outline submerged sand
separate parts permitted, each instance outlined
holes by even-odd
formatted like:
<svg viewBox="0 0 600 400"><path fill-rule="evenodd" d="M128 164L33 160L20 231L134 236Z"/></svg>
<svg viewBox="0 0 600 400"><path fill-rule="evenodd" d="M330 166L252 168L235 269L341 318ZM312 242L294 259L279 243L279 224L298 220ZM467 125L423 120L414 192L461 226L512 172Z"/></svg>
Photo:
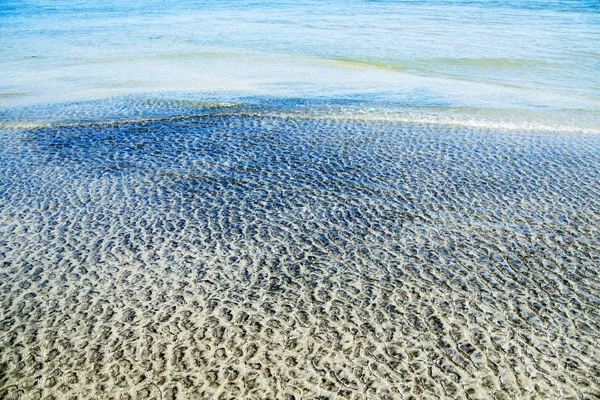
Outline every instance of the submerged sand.
<svg viewBox="0 0 600 400"><path fill-rule="evenodd" d="M317 119L264 117L235 114L106 124L71 125L0 132L0 399L42 399L358 398L493 398L497 399L600 398L600 139L599 135L488 131L437 126Z"/></svg>

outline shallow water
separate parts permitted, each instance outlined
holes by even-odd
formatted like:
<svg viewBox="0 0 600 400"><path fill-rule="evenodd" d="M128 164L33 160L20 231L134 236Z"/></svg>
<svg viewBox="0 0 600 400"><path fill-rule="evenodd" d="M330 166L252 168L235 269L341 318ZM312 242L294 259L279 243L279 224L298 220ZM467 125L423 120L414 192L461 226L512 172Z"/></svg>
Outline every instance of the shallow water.
<svg viewBox="0 0 600 400"><path fill-rule="evenodd" d="M560 1L462 1L454 0L418 1L270 1L171 1L131 2L90 0L75 2L9 0L0 4L0 107L95 99L134 93L170 93L191 92L227 101L242 96L254 96L391 101L413 108L437 107L436 112L470 120L471 114L461 109L502 110L506 123L522 118L522 110L528 111L528 120L539 123L549 113L573 128L586 125L600 126L600 28L600 11L596 0Z"/></svg>
<svg viewBox="0 0 600 400"><path fill-rule="evenodd" d="M0 393L2 398L210 398L410 398L593 398L599 396L600 264L600 135L496 131L409 124L268 114L227 109L209 110L203 115L130 122L55 125L32 129L3 130L0 136L0 258Z"/></svg>
<svg viewBox="0 0 600 400"><path fill-rule="evenodd" d="M393 398L600 399L600 95L600 10L596 1L303 1L152 1L148 2L11 0L0 3L0 399Z"/></svg>

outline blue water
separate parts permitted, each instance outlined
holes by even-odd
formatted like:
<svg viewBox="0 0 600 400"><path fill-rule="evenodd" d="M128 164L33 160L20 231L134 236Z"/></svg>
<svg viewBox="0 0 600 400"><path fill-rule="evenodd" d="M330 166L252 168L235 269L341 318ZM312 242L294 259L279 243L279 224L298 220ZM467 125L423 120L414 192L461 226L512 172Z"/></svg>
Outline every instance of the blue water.
<svg viewBox="0 0 600 400"><path fill-rule="evenodd" d="M7 108L25 105L69 102L135 94L182 94L204 100L228 101L250 96L281 98L370 100L392 102L411 111L411 116L434 115L442 121L495 121L492 125L560 127L576 130L596 130L600 116L600 13L598 1L309 1L300 3L281 1L170 1L138 2L102 1L59 2L41 1L4 1L0 6L0 106Z"/></svg>
<svg viewBox="0 0 600 400"><path fill-rule="evenodd" d="M600 9L595 1L188 1L0 1L0 399L423 399L600 399L600 40Z"/></svg>

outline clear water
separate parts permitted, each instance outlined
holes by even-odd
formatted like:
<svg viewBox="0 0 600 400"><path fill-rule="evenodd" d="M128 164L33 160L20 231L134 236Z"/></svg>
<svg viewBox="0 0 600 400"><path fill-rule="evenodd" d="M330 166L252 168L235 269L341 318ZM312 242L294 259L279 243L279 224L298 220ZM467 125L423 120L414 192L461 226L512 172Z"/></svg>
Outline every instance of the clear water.
<svg viewBox="0 0 600 400"><path fill-rule="evenodd" d="M234 108L206 110L205 115L157 118L133 122L70 124L6 131L0 137L0 397L7 399L48 397L89 399L118 398L431 398L596 398L600 393L600 279L600 134L521 133L347 119L267 114Z"/></svg>
<svg viewBox="0 0 600 400"><path fill-rule="evenodd" d="M600 399L600 253L599 6L593 1L454 1L212 2L3 1L0 5L0 399L232 399Z"/></svg>
<svg viewBox="0 0 600 400"><path fill-rule="evenodd" d="M271 1L164 1L142 2L101 1L57 2L6 0L0 6L0 106L86 100L133 93L194 93L223 100L249 96L383 100L418 109L417 114L448 114L455 118L494 120L495 111L502 110L503 121L531 121L545 126L560 125L590 129L598 128L600 104L600 13L597 1L312 1L301 2Z"/></svg>

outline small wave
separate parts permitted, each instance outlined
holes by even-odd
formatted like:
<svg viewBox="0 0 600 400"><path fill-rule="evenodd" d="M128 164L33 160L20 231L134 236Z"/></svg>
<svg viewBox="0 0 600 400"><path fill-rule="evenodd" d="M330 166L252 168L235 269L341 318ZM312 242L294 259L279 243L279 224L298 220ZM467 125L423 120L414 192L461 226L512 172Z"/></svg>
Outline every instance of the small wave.
<svg viewBox="0 0 600 400"><path fill-rule="evenodd" d="M394 103L352 100L294 99L260 97L240 98L233 101L200 101L192 95L169 98L147 98L136 96L128 96L94 101L31 107L7 110L0 114L0 129L9 130L31 129L66 126L87 126L135 123L154 121L170 121L212 116L243 116L296 119L348 120L463 127L477 129L572 133L581 134L600 133L600 112L596 110L569 110L547 111L516 109L493 109L462 107L413 107Z"/></svg>
<svg viewBox="0 0 600 400"><path fill-rule="evenodd" d="M385 69L397 71L406 71L406 67L404 65L400 65L389 62L383 62L366 60L346 58L338 58L333 60L336 66L340 67L361 68L370 68Z"/></svg>
<svg viewBox="0 0 600 400"><path fill-rule="evenodd" d="M533 59L497 58L487 58L425 58L412 60L398 61L383 61L347 58L338 58L334 59L337 66L343 66L363 68L367 67L394 70L397 71L420 71L436 67L450 66L465 67L514 69L527 68L552 67L556 68L561 67L560 63L543 60Z"/></svg>
<svg viewBox="0 0 600 400"><path fill-rule="evenodd" d="M558 67L562 64L556 62L552 62L544 60L530 59L500 58L487 58L440 58L418 59L413 62L417 65L425 65L429 66L438 65L451 65L460 66L483 67L505 68L514 69L529 67L536 67L543 66Z"/></svg>
<svg viewBox="0 0 600 400"><path fill-rule="evenodd" d="M0 98L10 98L19 97L23 97L28 95L28 93L24 92L8 92L6 93L0 93Z"/></svg>

